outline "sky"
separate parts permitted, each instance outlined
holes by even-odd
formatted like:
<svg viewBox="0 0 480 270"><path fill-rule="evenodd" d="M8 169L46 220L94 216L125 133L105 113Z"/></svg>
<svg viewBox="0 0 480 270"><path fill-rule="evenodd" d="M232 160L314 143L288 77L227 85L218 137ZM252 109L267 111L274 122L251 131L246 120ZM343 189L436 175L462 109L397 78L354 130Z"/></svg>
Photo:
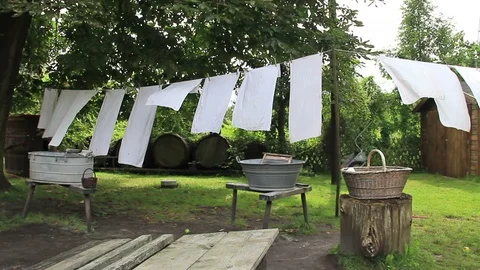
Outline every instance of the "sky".
<svg viewBox="0 0 480 270"><path fill-rule="evenodd" d="M403 0L385 0L385 4L381 4L369 6L362 0L358 0L358 4L355 0L338 0L338 4L344 4L354 9L358 10L358 19L364 23L364 27L354 29L353 32L364 40L369 40L376 50L392 49L396 46L398 30L402 19L401 8ZM443 14L443 16L450 19L457 30L464 32L467 40L473 41L477 41L480 22L480 0L431 0L436 7L436 12ZM392 82L381 77L377 65L372 61L367 61L365 67L358 71L364 76L375 76L377 83L385 90L392 90L394 86Z"/></svg>

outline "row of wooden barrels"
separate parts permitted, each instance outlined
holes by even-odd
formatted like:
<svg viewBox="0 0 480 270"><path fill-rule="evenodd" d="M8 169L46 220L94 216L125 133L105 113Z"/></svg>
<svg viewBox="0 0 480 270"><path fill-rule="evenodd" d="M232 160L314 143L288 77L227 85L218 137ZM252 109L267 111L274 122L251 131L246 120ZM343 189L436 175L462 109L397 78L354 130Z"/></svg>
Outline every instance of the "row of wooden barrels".
<svg viewBox="0 0 480 270"><path fill-rule="evenodd" d="M226 163L229 157L229 150L230 146L227 140L218 134L213 133L202 138L196 142L189 141L178 134L170 133L161 135L149 144L144 161L143 168L156 168L179 169L187 168L190 164L194 164L198 168L207 169L211 169L220 167ZM260 158L263 152L267 152L267 145L257 142L251 142L246 145L243 155L247 159L256 158ZM118 157L121 141L120 139L111 147L109 155L114 157ZM122 166L116 162L100 161L105 163L96 165L100 166Z"/></svg>

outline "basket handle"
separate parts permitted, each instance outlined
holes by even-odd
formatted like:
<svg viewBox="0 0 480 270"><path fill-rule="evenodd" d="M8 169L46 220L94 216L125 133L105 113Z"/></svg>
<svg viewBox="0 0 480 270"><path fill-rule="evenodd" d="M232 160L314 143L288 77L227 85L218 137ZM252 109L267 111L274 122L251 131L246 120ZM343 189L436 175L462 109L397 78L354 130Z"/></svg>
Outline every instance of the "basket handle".
<svg viewBox="0 0 480 270"><path fill-rule="evenodd" d="M237 155L236 158L237 163L240 163L241 160Z"/></svg>
<svg viewBox="0 0 480 270"><path fill-rule="evenodd" d="M367 167L371 167L370 166L371 159L374 153L378 153L380 155L382 162L383 170L384 172L387 171L385 157L383 153L379 150L377 149L373 149L369 154L367 160Z"/></svg>
<svg viewBox="0 0 480 270"><path fill-rule="evenodd" d="M85 178L85 173L89 170L91 170L93 172L95 179L96 177L96 173L92 168L88 168L83 172L82 177L83 178Z"/></svg>

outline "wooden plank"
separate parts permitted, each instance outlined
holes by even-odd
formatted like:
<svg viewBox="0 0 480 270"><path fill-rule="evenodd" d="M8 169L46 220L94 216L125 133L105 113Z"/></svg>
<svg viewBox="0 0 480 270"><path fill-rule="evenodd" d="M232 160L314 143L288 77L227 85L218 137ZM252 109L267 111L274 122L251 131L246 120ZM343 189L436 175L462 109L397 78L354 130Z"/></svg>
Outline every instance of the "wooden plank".
<svg viewBox="0 0 480 270"><path fill-rule="evenodd" d="M266 254L268 250L279 233L279 229L266 229L264 230L238 231L230 232L224 237L211 249L188 269L191 270L210 270L223 269L250 270L256 269Z"/></svg>
<svg viewBox="0 0 480 270"><path fill-rule="evenodd" d="M271 201L278 199L287 197L299 194L308 192L312 190L312 186L308 186L306 187L295 187L294 189L285 191L277 191L260 194L259 197L260 200Z"/></svg>
<svg viewBox="0 0 480 270"><path fill-rule="evenodd" d="M131 240L129 239L116 239L110 240L102 243L84 251L77 254L50 267L45 269L52 270L57 270L76 269L90 262L112 250Z"/></svg>
<svg viewBox="0 0 480 270"><path fill-rule="evenodd" d="M45 269L66 259L84 251L92 247L101 243L103 241L99 240L95 240L86 243L80 246L74 248L70 250L64 252L57 255L27 268L25 269L28 270L38 270Z"/></svg>
<svg viewBox="0 0 480 270"><path fill-rule="evenodd" d="M249 185L248 184L236 183L227 183L226 186L226 188L231 189L243 190L250 191Z"/></svg>
<svg viewBox="0 0 480 270"><path fill-rule="evenodd" d="M164 234L147 244L133 252L129 255L118 261L105 267L102 269L109 270L128 270L132 269L143 262L154 254L161 250L168 245L173 242L174 238L173 234ZM157 265L157 269L170 269L168 268L164 268Z"/></svg>
<svg viewBox="0 0 480 270"><path fill-rule="evenodd" d="M182 270L187 269L207 252L212 247L220 240L228 234L225 232L217 232L219 233L214 233L191 235L185 235L160 252L156 254L135 268L135 270L145 270L168 269Z"/></svg>
<svg viewBox="0 0 480 270"><path fill-rule="evenodd" d="M85 265L78 270L99 270L103 269L107 266L117 261L136 250L144 245L148 243L152 240L152 235L143 235L113 250L108 253Z"/></svg>

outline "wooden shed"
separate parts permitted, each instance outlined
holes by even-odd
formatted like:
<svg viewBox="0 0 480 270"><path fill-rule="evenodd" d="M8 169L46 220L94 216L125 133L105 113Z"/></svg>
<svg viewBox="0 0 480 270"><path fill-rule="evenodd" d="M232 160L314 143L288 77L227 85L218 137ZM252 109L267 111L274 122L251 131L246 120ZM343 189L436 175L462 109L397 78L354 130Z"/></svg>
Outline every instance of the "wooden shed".
<svg viewBox="0 0 480 270"><path fill-rule="evenodd" d="M468 175L479 175L480 173L478 132L480 113L478 105L471 90L466 83L462 81L462 86L466 99L471 120L471 133L451 128L444 127L440 122L436 105L433 99L424 99L419 102L413 111L421 114L421 149L422 161L424 165L430 173L437 173L451 177L464 177Z"/></svg>

